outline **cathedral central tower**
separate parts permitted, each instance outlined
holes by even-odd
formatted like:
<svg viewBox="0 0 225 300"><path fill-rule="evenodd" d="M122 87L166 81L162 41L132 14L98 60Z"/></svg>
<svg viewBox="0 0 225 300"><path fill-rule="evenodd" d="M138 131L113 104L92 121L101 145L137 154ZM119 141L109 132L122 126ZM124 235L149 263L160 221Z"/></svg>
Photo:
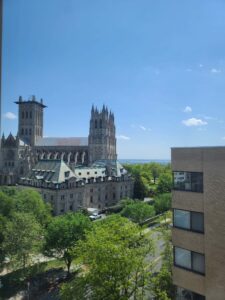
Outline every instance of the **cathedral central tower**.
<svg viewBox="0 0 225 300"><path fill-rule="evenodd" d="M21 96L20 98L19 96L19 101L15 102L19 107L19 113L18 118L19 122L18 127L18 134L19 138L28 144L32 146L34 146L36 143L38 139L43 137L43 110L46 106L43 103L42 99L41 98L40 102L36 101L35 96L32 96L31 100L24 101Z"/></svg>
<svg viewBox="0 0 225 300"><path fill-rule="evenodd" d="M103 106L102 110L100 111L92 106L90 124L90 128L88 140L89 142L89 162L92 163L98 160L117 160L116 147L116 137L114 119L114 115L111 111L109 112L107 107Z"/></svg>

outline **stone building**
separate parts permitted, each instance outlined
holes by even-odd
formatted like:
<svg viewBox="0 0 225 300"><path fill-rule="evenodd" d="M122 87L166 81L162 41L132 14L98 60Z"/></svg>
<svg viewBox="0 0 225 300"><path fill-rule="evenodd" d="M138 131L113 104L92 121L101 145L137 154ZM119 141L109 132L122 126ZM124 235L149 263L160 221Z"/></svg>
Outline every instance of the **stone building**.
<svg viewBox="0 0 225 300"><path fill-rule="evenodd" d="M173 222L172 237L172 241L174 249L173 283L178 287L176 300L185 300L189 299L198 300L225 300L225 273L224 269L225 263L225 225L224 221L225 217L225 147L197 147L195 148L172 148L172 168L174 176L174 189L172 193Z"/></svg>
<svg viewBox="0 0 225 300"><path fill-rule="evenodd" d="M75 210L81 207L94 207L102 209L107 206L114 204L124 197L132 197L133 193L133 182L130 176L117 160L116 147L116 133L113 113L108 111L107 107L103 106L102 110L92 107L91 113L89 133L89 137L62 137L58 138L52 137L43 137L44 123L44 112L45 106L42 99L38 102L34 96L30 100L23 100L21 96L15 103L19 106L18 123L18 133L16 137L11 134L6 138L2 135L0 158L0 185L11 185L20 184L38 189L42 194L45 200L52 203L55 214L63 213L69 210Z"/></svg>

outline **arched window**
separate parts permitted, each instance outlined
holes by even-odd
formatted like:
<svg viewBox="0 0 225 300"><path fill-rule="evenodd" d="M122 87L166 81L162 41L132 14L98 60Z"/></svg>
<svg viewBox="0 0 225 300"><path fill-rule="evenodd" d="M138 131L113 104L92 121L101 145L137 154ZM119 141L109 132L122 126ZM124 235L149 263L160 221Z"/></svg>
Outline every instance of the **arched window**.
<svg viewBox="0 0 225 300"><path fill-rule="evenodd" d="M28 131L29 130L25 129L25 135L28 135Z"/></svg>
<svg viewBox="0 0 225 300"><path fill-rule="evenodd" d="M24 128L22 128L21 131L21 135L24 135Z"/></svg>
<svg viewBox="0 0 225 300"><path fill-rule="evenodd" d="M95 120L95 128L97 128L97 120Z"/></svg>

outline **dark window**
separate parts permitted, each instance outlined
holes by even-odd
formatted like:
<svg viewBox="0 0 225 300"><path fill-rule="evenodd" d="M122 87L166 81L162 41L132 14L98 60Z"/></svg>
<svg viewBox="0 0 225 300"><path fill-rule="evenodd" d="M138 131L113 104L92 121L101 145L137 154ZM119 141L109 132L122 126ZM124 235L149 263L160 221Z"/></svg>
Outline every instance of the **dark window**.
<svg viewBox="0 0 225 300"><path fill-rule="evenodd" d="M175 171L177 172L173 172L173 188L176 190L184 191L201 192L202 194L203 190L203 173L199 172L184 172L178 171L180 172Z"/></svg>
<svg viewBox="0 0 225 300"><path fill-rule="evenodd" d="M97 171L95 171L95 174L97 174Z"/></svg>
<svg viewBox="0 0 225 300"><path fill-rule="evenodd" d="M90 172L87 172L87 175L90 175Z"/></svg>
<svg viewBox="0 0 225 300"><path fill-rule="evenodd" d="M174 209L173 218L173 223L174 227L175 227L188 230L204 233L204 214L199 212L193 212L184 210Z"/></svg>
<svg viewBox="0 0 225 300"><path fill-rule="evenodd" d="M30 118L32 118L32 111L30 111Z"/></svg>
<svg viewBox="0 0 225 300"><path fill-rule="evenodd" d="M28 112L26 110L26 118L28 118Z"/></svg>
<svg viewBox="0 0 225 300"><path fill-rule="evenodd" d="M196 272L196 273L205 274L205 256L202 254L198 253L185 249L177 247L174 247L174 265L178 267L184 268L188 270Z"/></svg>
<svg viewBox="0 0 225 300"><path fill-rule="evenodd" d="M24 119L24 111L22 111L22 119Z"/></svg>
<svg viewBox="0 0 225 300"><path fill-rule="evenodd" d="M97 128L97 120L95 120L95 128Z"/></svg>
<svg viewBox="0 0 225 300"><path fill-rule="evenodd" d="M29 135L31 135L32 131L30 127L29 131Z"/></svg>
<svg viewBox="0 0 225 300"><path fill-rule="evenodd" d="M100 119L100 128L102 128L102 119Z"/></svg>
<svg viewBox="0 0 225 300"><path fill-rule="evenodd" d="M115 192L114 194L113 192L113 200L115 200L116 196Z"/></svg>
<svg viewBox="0 0 225 300"><path fill-rule="evenodd" d="M90 203L93 203L93 196L90 196Z"/></svg>
<svg viewBox="0 0 225 300"><path fill-rule="evenodd" d="M70 198L72 199L73 198L73 194L70 194Z"/></svg>
<svg viewBox="0 0 225 300"><path fill-rule="evenodd" d="M61 195L61 200L64 200L65 198L65 196L63 195Z"/></svg>
<svg viewBox="0 0 225 300"><path fill-rule="evenodd" d="M196 293L189 290L184 289L180 287L177 287L176 298L178 300L205 300L205 296L203 296L201 295Z"/></svg>
<svg viewBox="0 0 225 300"><path fill-rule="evenodd" d="M21 129L21 134L24 135L24 128Z"/></svg>
<svg viewBox="0 0 225 300"><path fill-rule="evenodd" d="M28 129L25 129L25 135L28 135Z"/></svg>

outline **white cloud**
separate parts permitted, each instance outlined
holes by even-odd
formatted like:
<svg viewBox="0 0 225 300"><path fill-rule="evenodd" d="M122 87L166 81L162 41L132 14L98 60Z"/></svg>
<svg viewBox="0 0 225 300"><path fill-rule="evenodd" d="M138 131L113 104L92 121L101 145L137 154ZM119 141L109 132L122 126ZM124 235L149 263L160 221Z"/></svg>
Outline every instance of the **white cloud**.
<svg viewBox="0 0 225 300"><path fill-rule="evenodd" d="M194 126L203 126L208 124L207 122L202 120L203 119L191 118L190 119L184 120L182 122L184 125L189 127Z"/></svg>
<svg viewBox="0 0 225 300"><path fill-rule="evenodd" d="M17 117L14 113L10 112L8 112L4 114L4 118L9 120L13 120L18 118Z"/></svg>
<svg viewBox="0 0 225 300"><path fill-rule="evenodd" d="M138 127L144 131L148 130L147 129L145 126L141 125L138 125L140 126Z"/></svg>
<svg viewBox="0 0 225 300"><path fill-rule="evenodd" d="M217 74L215 73L221 73L221 70L220 69L213 68L211 69L211 73Z"/></svg>
<svg viewBox="0 0 225 300"><path fill-rule="evenodd" d="M130 137L123 135L119 135L118 134L117 139L126 140L130 140Z"/></svg>
<svg viewBox="0 0 225 300"><path fill-rule="evenodd" d="M186 106L184 110L185 114L186 113L192 112L192 108L190 106Z"/></svg>

